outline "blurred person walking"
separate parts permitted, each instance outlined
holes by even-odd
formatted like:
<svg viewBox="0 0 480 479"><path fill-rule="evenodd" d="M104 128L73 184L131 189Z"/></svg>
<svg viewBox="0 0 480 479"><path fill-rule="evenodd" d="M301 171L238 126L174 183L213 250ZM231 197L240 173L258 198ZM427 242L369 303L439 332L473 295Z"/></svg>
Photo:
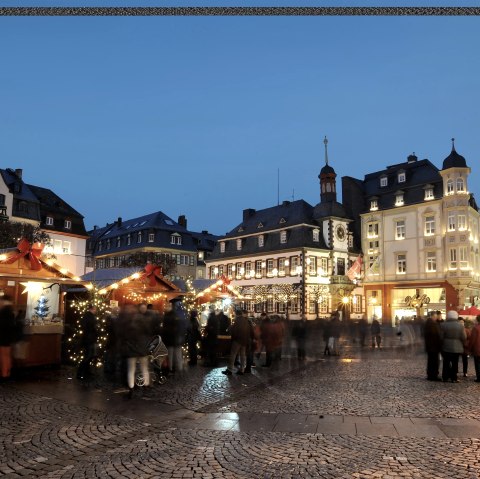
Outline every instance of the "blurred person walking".
<svg viewBox="0 0 480 479"><path fill-rule="evenodd" d="M190 313L189 323L187 333L188 354L189 358L188 364L193 366L197 364L198 355L198 351L197 342L201 339L200 326L198 318L198 313L196 310L192 310Z"/></svg>
<svg viewBox="0 0 480 479"><path fill-rule="evenodd" d="M440 381L439 372L439 365L440 355L442 348L442 342L440 326L438 320L437 311L432 311L425 322L424 331L425 350L427 354L427 380L434 381Z"/></svg>
<svg viewBox="0 0 480 479"><path fill-rule="evenodd" d="M183 355L182 348L185 342L186 338L187 327L185 315L181 308L179 301L174 301L166 304L166 311L164 315L161 334L162 340L167 348L168 352L169 370L170 373L179 372L183 371Z"/></svg>
<svg viewBox="0 0 480 479"><path fill-rule="evenodd" d="M15 315L13 310L11 297L7 295L2 296L4 297L0 297L0 379L5 380L10 377L12 365L12 345L15 341L16 332Z"/></svg>
<svg viewBox="0 0 480 479"><path fill-rule="evenodd" d="M217 352L218 344L219 324L219 320L218 316L215 312L214 306L210 306L210 312L205 329L205 335L203 347L204 353L205 358L204 363L205 366L213 367L217 367Z"/></svg>
<svg viewBox="0 0 480 479"><path fill-rule="evenodd" d="M242 311L238 310L233 323L230 328L231 338L231 348L228 366L222 373L228 375L232 375L233 373L235 361L238 353L240 357L240 367L237 371L237 374L244 374L246 363L246 351L249 343L252 339L253 333L252 327L247 316L242 313Z"/></svg>
<svg viewBox="0 0 480 479"><path fill-rule="evenodd" d="M372 345L372 349L375 349L376 346L379 349L381 349L381 343L382 339L381 334L381 327L379 322L377 318L374 316L372 322L370 330L371 332Z"/></svg>
<svg viewBox="0 0 480 479"><path fill-rule="evenodd" d="M474 363L476 375L475 382L480 382L480 314L476 318L476 323L472 329L469 340L469 348L474 359Z"/></svg>
<svg viewBox="0 0 480 479"><path fill-rule="evenodd" d="M307 322L306 315L302 313L301 320L295 321L294 325L292 329L292 337L295 339L297 347L297 358L300 360L306 360L306 350L307 328Z"/></svg>
<svg viewBox="0 0 480 479"><path fill-rule="evenodd" d="M444 382L450 381L453 383L458 383L458 365L459 357L464 351L464 343L466 339L465 329L463 323L459 321L459 317L456 311L451 310L447 312L446 321L441 324L442 338L442 347L443 361L442 378Z"/></svg>

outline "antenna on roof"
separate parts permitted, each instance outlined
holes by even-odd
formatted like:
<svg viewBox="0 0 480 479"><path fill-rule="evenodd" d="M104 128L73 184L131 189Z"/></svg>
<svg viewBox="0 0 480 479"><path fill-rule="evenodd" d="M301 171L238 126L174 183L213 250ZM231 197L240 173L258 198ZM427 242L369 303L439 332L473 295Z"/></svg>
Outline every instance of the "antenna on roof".
<svg viewBox="0 0 480 479"><path fill-rule="evenodd" d="M277 207L280 204L279 199L280 181L280 170L281 169L277 168Z"/></svg>

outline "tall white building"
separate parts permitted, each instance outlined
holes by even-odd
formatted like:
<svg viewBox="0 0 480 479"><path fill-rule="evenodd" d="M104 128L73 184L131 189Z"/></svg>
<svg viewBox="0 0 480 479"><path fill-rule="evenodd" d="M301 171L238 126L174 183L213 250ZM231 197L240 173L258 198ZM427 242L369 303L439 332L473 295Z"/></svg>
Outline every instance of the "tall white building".
<svg viewBox="0 0 480 479"><path fill-rule="evenodd" d="M468 187L469 168L464 157L457 153L452 140L452 151L444 161L440 171L428 159L420 160L413 154L408 157L407 162L389 166L383 170L366 175L363 181L347 178L343 178L343 189L350 189L347 210L352 211L356 209L359 219L356 226L365 260L364 286L368 317L375 315L387 322L423 314L432 309L444 311L477 304L480 294L479 232L480 216L477 205Z"/></svg>

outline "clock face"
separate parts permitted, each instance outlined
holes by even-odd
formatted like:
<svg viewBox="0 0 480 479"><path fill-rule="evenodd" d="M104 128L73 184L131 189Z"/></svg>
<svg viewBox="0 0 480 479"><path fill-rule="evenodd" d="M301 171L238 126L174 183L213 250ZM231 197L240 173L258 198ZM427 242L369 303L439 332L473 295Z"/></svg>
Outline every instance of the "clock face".
<svg viewBox="0 0 480 479"><path fill-rule="evenodd" d="M344 226L342 225L337 225L335 232L336 236L339 241L343 241L345 239L346 235L346 231Z"/></svg>

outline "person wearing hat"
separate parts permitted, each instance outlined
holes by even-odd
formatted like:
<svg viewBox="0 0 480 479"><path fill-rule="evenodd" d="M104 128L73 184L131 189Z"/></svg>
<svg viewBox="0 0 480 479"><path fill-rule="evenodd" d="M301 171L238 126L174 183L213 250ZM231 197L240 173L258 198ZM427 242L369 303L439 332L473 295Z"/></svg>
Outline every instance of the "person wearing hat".
<svg viewBox="0 0 480 479"><path fill-rule="evenodd" d="M450 381L454 383L458 383L458 365L459 357L464 351L464 343L466 339L465 329L463 323L459 321L459 316L457 312L452 310L447 312L446 321L441 324L442 340L443 367L442 372L442 378L444 382Z"/></svg>

